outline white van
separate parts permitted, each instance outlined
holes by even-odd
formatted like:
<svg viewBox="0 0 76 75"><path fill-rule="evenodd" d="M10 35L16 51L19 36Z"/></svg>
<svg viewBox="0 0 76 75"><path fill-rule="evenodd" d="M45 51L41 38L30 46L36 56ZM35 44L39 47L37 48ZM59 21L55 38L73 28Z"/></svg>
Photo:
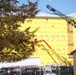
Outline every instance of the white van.
<svg viewBox="0 0 76 75"><path fill-rule="evenodd" d="M52 68L49 66L44 66L43 69L43 75L56 75L56 74L52 72Z"/></svg>

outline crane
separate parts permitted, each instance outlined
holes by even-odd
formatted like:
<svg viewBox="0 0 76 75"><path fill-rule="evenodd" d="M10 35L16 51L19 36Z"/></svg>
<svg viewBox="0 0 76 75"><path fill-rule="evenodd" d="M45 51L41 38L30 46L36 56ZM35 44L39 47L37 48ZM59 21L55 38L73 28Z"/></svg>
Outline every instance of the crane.
<svg viewBox="0 0 76 75"><path fill-rule="evenodd" d="M70 66L71 64L68 60L64 60L66 59L62 56L61 56L55 52L55 50L44 40L39 40L35 39L33 43L34 45L41 42L44 42L46 45L56 57L61 63L61 64L69 66L68 65ZM54 58L49 52L47 49L47 52L49 55L53 60L57 65L57 62Z"/></svg>
<svg viewBox="0 0 76 75"><path fill-rule="evenodd" d="M60 17L64 19L66 19L67 23L68 23L68 27L71 25L75 27L76 29L76 22L74 18L73 20L73 18L66 15L57 10L49 5L46 5L46 9L47 8L54 13ZM73 33L74 32L69 33L70 30L68 30L68 34L69 38L68 36L69 39L71 36L69 36L71 33L72 36ZM74 43L72 42L71 42L68 40L68 45L72 44ZM61 58L65 60L64 57L61 57ZM66 63L67 61L69 65L71 65L67 60ZM68 46L68 47L69 47L70 46Z"/></svg>
<svg viewBox="0 0 76 75"><path fill-rule="evenodd" d="M70 24L76 28L76 21L70 17L62 13L49 5L46 5L46 9L47 8L51 11L55 13L57 15L62 18L65 18L68 24Z"/></svg>

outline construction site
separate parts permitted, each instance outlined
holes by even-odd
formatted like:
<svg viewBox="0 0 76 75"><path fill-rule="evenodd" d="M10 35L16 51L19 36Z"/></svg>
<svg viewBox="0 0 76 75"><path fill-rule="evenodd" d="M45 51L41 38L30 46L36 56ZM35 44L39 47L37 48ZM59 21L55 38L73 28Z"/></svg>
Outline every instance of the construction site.
<svg viewBox="0 0 76 75"><path fill-rule="evenodd" d="M24 24L22 24L21 30L23 30L28 27L30 27L30 31L31 31L37 28L38 30L36 32L33 40L34 42L35 51L32 56L29 57L39 57L40 59L40 65L43 66L50 64L68 65L73 65L73 58L70 54L69 56L70 52L72 52L76 47L76 43L75 45L76 37L75 39L76 35L76 27L75 29L76 25L76 21L75 23L76 18L70 17L67 16L60 12L54 8L48 5L46 6L48 10L52 11L55 15L58 15L56 16L50 16L46 14L45 16L37 16L34 18L26 19Z"/></svg>
<svg viewBox="0 0 76 75"><path fill-rule="evenodd" d="M0 3L0 25L1 29L0 44L0 75L65 75L76 75L76 10L73 8L75 7L73 3L75 3L74 1L70 1L68 5L67 3L68 1L58 2L47 0L43 2L43 0L42 1L37 0L34 4L33 2L34 2L33 0L21 1L21 4L19 1L15 0L1 0ZM61 10L62 12L58 11ZM67 8L67 9L64 8L68 7ZM68 14L69 12L70 14L70 15ZM51 6L53 5L54 7ZM58 8L59 10L56 9ZM66 10L69 9L68 11ZM24 4L25 3L27 4ZM54 8L55 7L57 8Z"/></svg>

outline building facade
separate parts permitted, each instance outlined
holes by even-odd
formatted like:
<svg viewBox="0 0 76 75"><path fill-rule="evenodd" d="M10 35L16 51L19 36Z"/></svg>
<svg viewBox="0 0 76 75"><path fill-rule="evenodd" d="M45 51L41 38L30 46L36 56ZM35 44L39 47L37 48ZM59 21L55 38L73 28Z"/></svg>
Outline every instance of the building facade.
<svg viewBox="0 0 76 75"><path fill-rule="evenodd" d="M40 62L41 66L47 65L49 64L53 64L68 65L73 64L73 61L72 56L71 58L68 54L73 51L76 47L76 42L75 44L76 40L76 37L75 39L76 35L76 27L75 29L72 25L68 24L67 23L65 19L57 17L48 17L50 18L42 17L35 17L37 18L27 19L25 21L23 25L22 23L22 27L19 29L23 30L28 27L31 27L30 30L31 31L37 28L38 28L37 32L35 34L34 40L35 39L38 41L35 45L35 51L32 56L29 57L38 57L40 58Z"/></svg>

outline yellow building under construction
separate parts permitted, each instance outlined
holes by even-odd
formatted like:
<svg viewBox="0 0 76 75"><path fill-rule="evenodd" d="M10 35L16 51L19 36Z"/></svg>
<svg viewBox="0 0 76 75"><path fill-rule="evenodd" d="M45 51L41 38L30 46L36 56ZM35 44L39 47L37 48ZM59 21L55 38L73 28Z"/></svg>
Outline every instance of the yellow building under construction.
<svg viewBox="0 0 76 75"><path fill-rule="evenodd" d="M67 23L65 19L57 17L47 17L49 18L43 17L35 17L37 18L27 19L26 19L24 24L22 24L22 30L28 27L31 27L31 30L33 30L37 28L38 28L38 31L34 34L37 35L33 38L38 41L35 45L35 51L32 56L29 57L39 57L40 59L41 66L47 65L50 64L56 64L65 65L69 65L73 64L73 60L71 56L69 56L69 53L73 51L75 48L76 50L76 45L75 41L76 43L76 37L75 39L76 35L76 28L75 28L71 25Z"/></svg>

